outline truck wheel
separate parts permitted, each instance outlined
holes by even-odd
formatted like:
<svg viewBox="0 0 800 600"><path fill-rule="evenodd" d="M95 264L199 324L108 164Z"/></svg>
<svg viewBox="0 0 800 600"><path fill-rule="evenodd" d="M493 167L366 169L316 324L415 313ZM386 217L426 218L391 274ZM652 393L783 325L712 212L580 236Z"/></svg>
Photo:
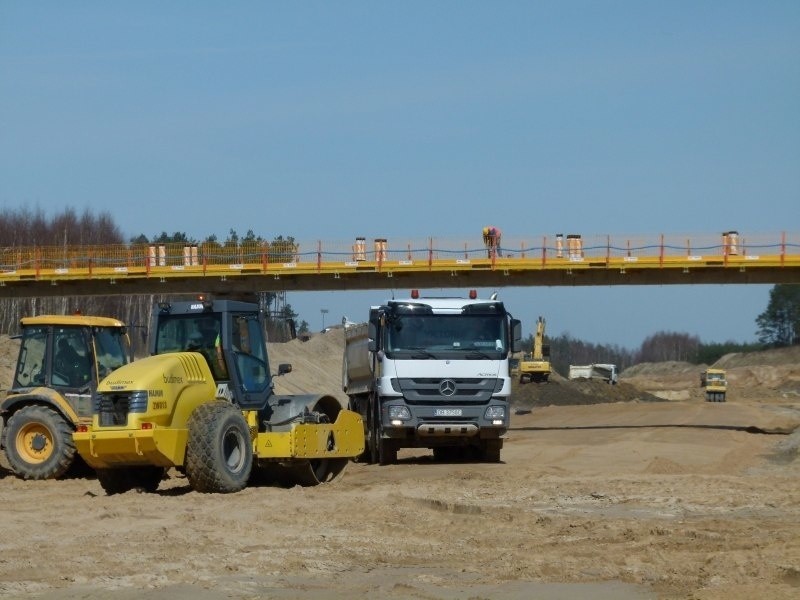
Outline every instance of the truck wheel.
<svg viewBox="0 0 800 600"><path fill-rule="evenodd" d="M488 440L482 440L480 445L481 459L483 462L492 463L498 463L501 461L500 454L501 456L502 441L498 439L492 439Z"/></svg>
<svg viewBox="0 0 800 600"><path fill-rule="evenodd" d="M381 431L380 430L380 408L378 398L369 398L369 404L370 408L369 413L370 417L368 427L367 451L369 452L369 464L377 464L380 460L379 447Z"/></svg>
<svg viewBox="0 0 800 600"><path fill-rule="evenodd" d="M353 462L360 462L369 464L371 456L370 449L369 437L371 434L370 421L367 417L363 419L365 429L364 433L365 437L365 448L363 453L353 458ZM351 397L348 403L348 409L361 415L364 415L361 409L361 401L352 397Z"/></svg>
<svg viewBox="0 0 800 600"><path fill-rule="evenodd" d="M73 461L76 451L72 438L72 427L61 415L54 410L44 406L30 405L22 408L11 416L7 423L6 442L6 454L8 462L17 476L26 479L53 479L62 476L69 468Z"/></svg>
<svg viewBox="0 0 800 600"><path fill-rule="evenodd" d="M230 493L242 490L246 485L251 473L253 462L253 446L248 425L241 411L229 403L217 401L199 406L192 414L188 424L189 432L185 466L187 479L194 490L206 493Z"/></svg>
<svg viewBox="0 0 800 600"><path fill-rule="evenodd" d="M373 419L370 438L371 462L383 465L391 464L396 462L398 448L395 440L382 439L382 427L380 413L380 404L377 398L372 404L373 409L370 413Z"/></svg>
<svg viewBox="0 0 800 600"><path fill-rule="evenodd" d="M123 493L135 489L150 493L155 492L164 476L166 470L162 467L154 466L133 466L135 467L112 468L102 468L96 470L98 481L108 496Z"/></svg>
<svg viewBox="0 0 800 600"><path fill-rule="evenodd" d="M395 440L382 439L378 436L378 463L381 465L386 465L396 463L398 450Z"/></svg>

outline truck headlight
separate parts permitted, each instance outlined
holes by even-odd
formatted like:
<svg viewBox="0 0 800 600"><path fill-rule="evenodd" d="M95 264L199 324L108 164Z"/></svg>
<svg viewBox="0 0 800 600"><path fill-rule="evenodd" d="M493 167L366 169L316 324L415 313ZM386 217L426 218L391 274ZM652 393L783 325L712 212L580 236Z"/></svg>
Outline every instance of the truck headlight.
<svg viewBox="0 0 800 600"><path fill-rule="evenodd" d="M388 406L388 414L389 418L393 425L400 425L403 421L407 421L411 419L411 415L409 409L405 406L401 406L398 405L394 406Z"/></svg>
<svg viewBox="0 0 800 600"><path fill-rule="evenodd" d="M485 410L484 419L492 421L492 425L502 425L505 418L505 407L501 406L490 406Z"/></svg>

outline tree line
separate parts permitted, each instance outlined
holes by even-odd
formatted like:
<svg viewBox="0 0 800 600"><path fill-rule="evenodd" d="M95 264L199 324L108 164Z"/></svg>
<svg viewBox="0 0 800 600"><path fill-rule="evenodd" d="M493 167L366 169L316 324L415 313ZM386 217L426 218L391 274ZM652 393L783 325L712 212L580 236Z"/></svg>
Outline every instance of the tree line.
<svg viewBox="0 0 800 600"><path fill-rule="evenodd" d="M20 209L0 211L0 248L27 247L33 246L125 244L124 236L109 212L103 212L96 215L87 210L80 214L69 208L49 219L41 210ZM41 298L35 297L0 299L0 333L13 335L19 332L19 321L23 316L49 314L76 314L118 317L127 323L136 355L145 354L150 312L153 303L168 299L159 295L120 295L116 296L70 296ZM263 292L259 298L268 316L267 326L269 338L274 341L286 341L294 334L302 333L308 330L307 322L294 323L298 316L285 300L285 294ZM182 232L171 233L162 232L149 238L142 233L127 241L131 244L162 244L175 243L194 244L199 242ZM210 236L201 242L237 247L264 243L264 239L249 231L242 238L232 228L227 238L221 241L215 236ZM272 241L293 244L294 238L279 236Z"/></svg>
<svg viewBox="0 0 800 600"><path fill-rule="evenodd" d="M695 364L712 364L725 354L737 352L750 352L764 349L766 345L759 343L739 343L731 341L720 343L702 343L697 336L688 333L666 332L661 331L648 336L637 349L628 349L617 345L597 344L577 339L566 333L553 337L545 335L545 344L549 345L551 366L557 373L567 376L570 365L582 365L596 363L607 363L616 364L620 370L639 363L650 362L680 361ZM532 335L524 343L524 348L531 348L533 343Z"/></svg>
<svg viewBox="0 0 800 600"><path fill-rule="evenodd" d="M616 364L621 371L632 365L647 362L675 361L711 365L726 354L757 351L766 349L800 344L800 284L777 284L772 288L767 308L756 319L758 341L751 343L738 343L733 341L704 343L694 334L662 331L648 336L637 349L632 350L615 345L595 344L573 338L567 333L555 337L545 336L544 344L549 345L551 367L560 374L567 375L570 365L601 363ZM524 348L533 348L533 335L524 340Z"/></svg>

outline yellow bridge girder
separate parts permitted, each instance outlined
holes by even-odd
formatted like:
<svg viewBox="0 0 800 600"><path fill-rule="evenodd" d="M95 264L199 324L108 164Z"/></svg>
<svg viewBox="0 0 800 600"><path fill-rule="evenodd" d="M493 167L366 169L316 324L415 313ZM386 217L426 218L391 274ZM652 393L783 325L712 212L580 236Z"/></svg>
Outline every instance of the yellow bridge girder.
<svg viewBox="0 0 800 600"><path fill-rule="evenodd" d="M628 237L596 236L586 239L576 235L504 240L487 246L480 239L469 241L431 239L407 241L356 238L356 243L276 241L272 242L179 244L10 247L0 248L0 298L73 295L165 294L206 292L237 294L268 291L530 286L683 284L800 283L800 234L772 234L743 237L732 231L721 235Z"/></svg>

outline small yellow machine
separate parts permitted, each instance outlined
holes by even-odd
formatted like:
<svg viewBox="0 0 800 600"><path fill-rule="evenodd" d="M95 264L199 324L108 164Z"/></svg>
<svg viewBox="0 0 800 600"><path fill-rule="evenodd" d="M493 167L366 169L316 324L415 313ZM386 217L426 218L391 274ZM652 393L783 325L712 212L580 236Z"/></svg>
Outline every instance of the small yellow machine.
<svg viewBox="0 0 800 600"><path fill-rule="evenodd" d="M701 387L705 388L706 401L711 402L726 402L727 382L725 370L709 368L701 373Z"/></svg>
<svg viewBox="0 0 800 600"><path fill-rule="evenodd" d="M549 359L549 346L544 344L545 326L545 320L539 315L533 341L533 350L531 354L524 354L519 363L519 382L524 383L529 382L544 383L548 381L551 371L551 367Z"/></svg>
<svg viewBox="0 0 800 600"><path fill-rule="evenodd" d="M5 450L7 461L16 475L25 479L49 479L63 476L74 462L75 450L72 434L79 424L90 422L92 417L92 396L100 381L115 369L129 362L130 346L124 323L112 318L75 315L43 315L22 318L20 323L22 331L20 349L12 383L0 406L3 427L0 444Z"/></svg>
<svg viewBox="0 0 800 600"><path fill-rule="evenodd" d="M302 485L314 485L330 481L343 471L350 459L364 452L363 421L358 414L342 408L337 398L329 395L275 395L267 355L263 313L256 304L229 300L201 300L158 304L153 311L150 333L150 356L118 369L98 387L92 424L81 424L73 437L79 455L95 469L106 494L120 493L136 488L155 492L168 467L182 468L192 488L200 492L227 493L242 490L252 475L259 474ZM279 365L279 375L291 372L291 364Z"/></svg>

